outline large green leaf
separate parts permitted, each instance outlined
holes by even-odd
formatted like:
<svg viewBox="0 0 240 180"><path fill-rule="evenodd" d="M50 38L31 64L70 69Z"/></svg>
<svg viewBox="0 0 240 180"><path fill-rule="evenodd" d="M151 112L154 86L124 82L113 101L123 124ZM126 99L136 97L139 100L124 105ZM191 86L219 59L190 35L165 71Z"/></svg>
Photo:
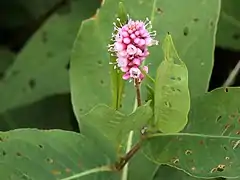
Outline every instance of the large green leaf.
<svg viewBox="0 0 240 180"><path fill-rule="evenodd" d="M98 138L91 132L98 132L108 139L108 142L114 146L117 157L122 156L127 153L127 146L129 141L132 146L140 139L140 131L152 116L152 111L148 104L145 105L136 109L136 111L128 115L125 115L111 108L104 105L99 105L94 108L84 116L82 117L81 122L81 132L88 137L90 137L93 139ZM153 177L157 167L157 165L153 163L146 158L142 152L138 152L129 162L128 169L126 173L129 178L127 179L136 179L143 180L150 179ZM131 138L130 134L131 130L133 134ZM122 174L123 175L125 170L124 169ZM143 169L140 172L139 169Z"/></svg>
<svg viewBox="0 0 240 180"><path fill-rule="evenodd" d="M186 66L183 62L178 55L173 43L171 36L167 35L163 43L164 59L158 68L157 73L155 86L154 103L154 126L159 130L164 133L175 133L180 131L184 128L187 123L188 119L188 113L190 109L190 96L188 86L188 71Z"/></svg>
<svg viewBox="0 0 240 180"><path fill-rule="evenodd" d="M149 158L158 163L165 164L181 169L194 176L207 178L220 176L232 178L240 177L240 165L238 157L240 157L239 151L240 143L239 131L240 127L239 123L240 113L240 102L236 97L240 96L240 88L233 88L223 89L223 88L211 92L194 100L190 114L190 121L188 125L185 129L184 133L174 134L159 134L151 135L150 139L145 143L144 151Z"/></svg>
<svg viewBox="0 0 240 180"><path fill-rule="evenodd" d="M157 30L157 39L161 41L168 31L172 35L179 55L185 62L189 70L189 84L192 97L203 94L207 89L213 63L213 53L215 45L215 40L216 26L220 9L220 0L214 0L210 1L202 0L184 0L177 2L174 0L153 0L143 1L133 0L129 1L125 0L124 4L131 18L144 20L148 16L152 21L153 29ZM96 16L84 22L81 27L74 46L71 61L70 79L73 103L75 112L78 116L79 121L81 116L86 113L98 103L111 104L111 95L109 69L109 55L107 51L107 46L113 30L112 22L115 22L115 14L117 13L119 0L104 0L101 8ZM156 69L163 58L163 53L160 46L155 46L150 49L150 55L146 62L153 63L150 66L150 74L155 76ZM134 88L132 84L126 83L127 85L124 94L122 111L127 113L131 112L134 102ZM186 11L186 6L189 9Z"/></svg>
<svg viewBox="0 0 240 180"><path fill-rule="evenodd" d="M240 5L240 1L238 0L222 0L222 5L220 17L218 26L217 37L217 45L225 48L229 48L237 50L240 50L240 13L239 9Z"/></svg>
<svg viewBox="0 0 240 180"><path fill-rule="evenodd" d="M89 2L78 0L76 1L71 1L69 12L65 12L64 14L56 12L46 22L33 36L19 54L12 67L8 69L3 80L0 83L0 113L12 108L31 103L53 94L57 94L65 92L69 92L68 67L70 52L75 37L82 20L92 15L99 3L97 0Z"/></svg>
<svg viewBox="0 0 240 180"><path fill-rule="evenodd" d="M88 170L111 164L114 160L114 151L106 143L103 138L97 142L82 135L70 132L57 130L47 131L41 131L33 129L20 129L12 131L0 133L0 178L5 180L9 179L24 180L28 179L41 180L57 180L88 171ZM82 177L79 179L88 180L96 179L101 180L118 180L119 174L111 172L100 172L98 173L93 173L90 175ZM105 169L105 171L110 171L110 169ZM98 147L96 149L96 142Z"/></svg>

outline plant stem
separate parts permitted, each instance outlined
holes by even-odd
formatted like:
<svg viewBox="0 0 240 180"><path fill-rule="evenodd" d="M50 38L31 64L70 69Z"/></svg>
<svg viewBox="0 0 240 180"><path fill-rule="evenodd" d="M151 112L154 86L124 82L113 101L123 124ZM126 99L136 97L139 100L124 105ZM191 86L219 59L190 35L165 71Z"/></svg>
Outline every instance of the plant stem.
<svg viewBox="0 0 240 180"><path fill-rule="evenodd" d="M139 79L135 79L134 82L136 90L137 102L138 107L141 106L141 99L140 86Z"/></svg>
<svg viewBox="0 0 240 180"><path fill-rule="evenodd" d="M142 141L140 141L134 145L131 149L124 157L120 159L120 161L115 164L115 166L116 170L121 171L131 158L137 153L141 146Z"/></svg>

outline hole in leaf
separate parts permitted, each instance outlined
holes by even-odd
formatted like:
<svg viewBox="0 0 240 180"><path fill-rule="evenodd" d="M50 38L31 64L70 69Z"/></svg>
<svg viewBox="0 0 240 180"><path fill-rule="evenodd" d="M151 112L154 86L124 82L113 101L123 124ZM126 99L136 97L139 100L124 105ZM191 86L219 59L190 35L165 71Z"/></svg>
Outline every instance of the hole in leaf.
<svg viewBox="0 0 240 180"><path fill-rule="evenodd" d="M224 90L227 94L228 91L229 93L228 88L225 88Z"/></svg>
<svg viewBox="0 0 240 180"><path fill-rule="evenodd" d="M210 21L210 26L213 27L214 25L214 21Z"/></svg>
<svg viewBox="0 0 240 180"><path fill-rule="evenodd" d="M181 77L177 77L177 80L180 81L181 81Z"/></svg>
<svg viewBox="0 0 240 180"><path fill-rule="evenodd" d="M65 65L65 69L68 70L70 69L70 61Z"/></svg>
<svg viewBox="0 0 240 180"><path fill-rule="evenodd" d="M198 22L199 20L199 18L194 18L193 20L194 22Z"/></svg>
<svg viewBox="0 0 240 180"><path fill-rule="evenodd" d="M171 89L174 93L176 91L174 87L171 87Z"/></svg>
<svg viewBox="0 0 240 180"><path fill-rule="evenodd" d="M54 162L53 159L49 158L47 158L46 161L51 164Z"/></svg>
<svg viewBox="0 0 240 180"><path fill-rule="evenodd" d="M192 153L192 151L190 150L186 150L185 153L185 155L191 155Z"/></svg>
<svg viewBox="0 0 240 180"><path fill-rule="evenodd" d="M240 135L240 131L239 129L236 133L236 135Z"/></svg>
<svg viewBox="0 0 240 180"><path fill-rule="evenodd" d="M221 115L217 117L216 122L220 122L218 121L223 117Z"/></svg>
<svg viewBox="0 0 240 180"><path fill-rule="evenodd" d="M100 65L102 65L102 61L100 60L99 60L96 62Z"/></svg>
<svg viewBox="0 0 240 180"><path fill-rule="evenodd" d="M172 106L170 102L166 101L164 103L166 107L171 108Z"/></svg>
<svg viewBox="0 0 240 180"><path fill-rule="evenodd" d="M223 148L226 152L228 150L227 146L224 145Z"/></svg>
<svg viewBox="0 0 240 180"><path fill-rule="evenodd" d="M175 89L179 92L181 92L181 90L179 89Z"/></svg>
<svg viewBox="0 0 240 180"><path fill-rule="evenodd" d="M23 155L19 152L18 152L15 154L19 157L21 157Z"/></svg>
<svg viewBox="0 0 240 180"><path fill-rule="evenodd" d="M184 37L185 35L186 37L189 33L189 28L187 27L186 26L183 30Z"/></svg>
<svg viewBox="0 0 240 180"><path fill-rule="evenodd" d="M225 167L225 165L221 164L219 164L217 168L217 171L221 172L224 171Z"/></svg>
<svg viewBox="0 0 240 180"><path fill-rule="evenodd" d="M38 147L42 149L44 148L43 145L39 144Z"/></svg>
<svg viewBox="0 0 240 180"><path fill-rule="evenodd" d="M34 79L30 79L28 83L31 89L34 89L36 85L36 80Z"/></svg>
<svg viewBox="0 0 240 180"><path fill-rule="evenodd" d="M225 157L225 160L229 160L230 158L229 157Z"/></svg>
<svg viewBox="0 0 240 180"><path fill-rule="evenodd" d="M157 10L158 13L161 14L163 13L162 9L158 7Z"/></svg>

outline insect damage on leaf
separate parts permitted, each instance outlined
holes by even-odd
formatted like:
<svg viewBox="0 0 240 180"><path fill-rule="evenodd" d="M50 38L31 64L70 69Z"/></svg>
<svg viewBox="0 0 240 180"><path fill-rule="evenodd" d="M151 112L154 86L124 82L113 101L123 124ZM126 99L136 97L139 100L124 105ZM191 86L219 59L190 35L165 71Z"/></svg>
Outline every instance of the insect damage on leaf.
<svg viewBox="0 0 240 180"><path fill-rule="evenodd" d="M175 133L180 131L184 128L187 123L188 119L188 113L190 109L190 96L188 86L188 71L186 66L183 62L178 55L173 43L171 35L168 34L165 39L163 43L164 59L158 68L156 78L155 90L154 101L154 120L153 125L155 129L159 130L164 133Z"/></svg>

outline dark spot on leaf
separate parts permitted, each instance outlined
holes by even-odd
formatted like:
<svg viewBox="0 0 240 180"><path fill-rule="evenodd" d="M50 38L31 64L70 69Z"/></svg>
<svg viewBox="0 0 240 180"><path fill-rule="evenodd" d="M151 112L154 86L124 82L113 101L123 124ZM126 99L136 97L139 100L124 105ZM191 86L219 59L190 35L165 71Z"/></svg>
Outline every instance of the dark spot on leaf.
<svg viewBox="0 0 240 180"><path fill-rule="evenodd" d="M228 150L227 146L224 145L223 148L226 152Z"/></svg>
<svg viewBox="0 0 240 180"><path fill-rule="evenodd" d="M42 42L45 43L46 43L48 39L47 38L47 33L48 32L44 31L42 33Z"/></svg>
<svg viewBox="0 0 240 180"><path fill-rule="evenodd" d="M61 172L57 170L53 170L50 172L54 175L60 175L61 173Z"/></svg>
<svg viewBox="0 0 240 180"><path fill-rule="evenodd" d="M71 169L67 168L65 170L66 173L70 173L71 171Z"/></svg>
<svg viewBox="0 0 240 180"><path fill-rule="evenodd" d="M233 119L237 116L235 114L231 114L230 116L229 114L229 119Z"/></svg>
<svg viewBox="0 0 240 180"><path fill-rule="evenodd" d="M84 110L81 108L78 110L81 112Z"/></svg>
<svg viewBox="0 0 240 180"><path fill-rule="evenodd" d="M201 144L199 145L201 145L205 144L204 143L203 139L202 141L201 139L199 143Z"/></svg>
<svg viewBox="0 0 240 180"><path fill-rule="evenodd" d="M53 159L49 158L47 158L46 161L51 164L53 163Z"/></svg>
<svg viewBox="0 0 240 180"><path fill-rule="evenodd" d="M21 157L23 155L19 152L18 152L15 154L19 157Z"/></svg>
<svg viewBox="0 0 240 180"><path fill-rule="evenodd" d="M34 89L36 85L36 83L35 79L30 79L28 83L31 89Z"/></svg>
<svg viewBox="0 0 240 180"><path fill-rule="evenodd" d="M218 121L223 117L221 115L217 117L216 122L220 122Z"/></svg>
<svg viewBox="0 0 240 180"><path fill-rule="evenodd" d="M194 22L198 22L199 20L199 18L194 18L193 20Z"/></svg>
<svg viewBox="0 0 240 180"><path fill-rule="evenodd" d="M179 89L175 89L179 92L181 92L181 90Z"/></svg>
<svg viewBox="0 0 240 180"><path fill-rule="evenodd" d="M70 61L65 65L65 69L68 70L70 69Z"/></svg>
<svg viewBox="0 0 240 180"><path fill-rule="evenodd" d="M184 37L185 35L186 37L189 33L189 28L187 27L186 26L183 30Z"/></svg>
<svg viewBox="0 0 240 180"><path fill-rule="evenodd" d="M160 15L161 14L163 13L162 9L159 7L158 6L157 11Z"/></svg>
<svg viewBox="0 0 240 180"><path fill-rule="evenodd" d="M102 61L100 60L99 60L96 62L100 65L102 65Z"/></svg>
<svg viewBox="0 0 240 180"><path fill-rule="evenodd" d="M177 77L177 80L180 81L181 81L181 77Z"/></svg>
<svg viewBox="0 0 240 180"><path fill-rule="evenodd" d="M4 72L0 72L0 79L1 81L4 77Z"/></svg>
<svg viewBox="0 0 240 180"><path fill-rule="evenodd" d="M170 102L166 101L164 103L166 107L171 108L172 106Z"/></svg>
<svg viewBox="0 0 240 180"><path fill-rule="evenodd" d="M100 82L103 86L104 82L103 79L102 81L101 79Z"/></svg>
<svg viewBox="0 0 240 180"><path fill-rule="evenodd" d="M171 90L175 92L177 90L173 87L171 87Z"/></svg>
<svg viewBox="0 0 240 180"><path fill-rule="evenodd" d="M3 142L4 141L2 137L0 137L0 142Z"/></svg>
<svg viewBox="0 0 240 180"><path fill-rule="evenodd" d="M22 174L21 177L21 179L26 180L33 180L26 174Z"/></svg>
<svg viewBox="0 0 240 180"><path fill-rule="evenodd" d="M176 80L176 78L172 76L169 78L172 80Z"/></svg>
<svg viewBox="0 0 240 180"><path fill-rule="evenodd" d="M235 40L239 40L240 38L240 34L238 33L234 33L236 34L233 34L232 38Z"/></svg>
<svg viewBox="0 0 240 180"><path fill-rule="evenodd" d="M4 156L7 154L5 150L3 150L2 153L3 157Z"/></svg>
<svg viewBox="0 0 240 180"><path fill-rule="evenodd" d="M39 144L38 147L42 149L44 148L43 145Z"/></svg>
<svg viewBox="0 0 240 180"><path fill-rule="evenodd" d="M240 130L235 133L238 135L240 135Z"/></svg>
<svg viewBox="0 0 240 180"><path fill-rule="evenodd" d="M210 26L213 27L214 25L214 21L210 21Z"/></svg>
<svg viewBox="0 0 240 180"><path fill-rule="evenodd" d="M120 104L120 108L122 108L122 104Z"/></svg>
<svg viewBox="0 0 240 180"><path fill-rule="evenodd" d="M225 88L224 90L227 94L228 91L229 93L228 88Z"/></svg>
<svg viewBox="0 0 240 180"><path fill-rule="evenodd" d="M46 56L49 58L51 58L55 55L51 52L49 50L46 54Z"/></svg>

